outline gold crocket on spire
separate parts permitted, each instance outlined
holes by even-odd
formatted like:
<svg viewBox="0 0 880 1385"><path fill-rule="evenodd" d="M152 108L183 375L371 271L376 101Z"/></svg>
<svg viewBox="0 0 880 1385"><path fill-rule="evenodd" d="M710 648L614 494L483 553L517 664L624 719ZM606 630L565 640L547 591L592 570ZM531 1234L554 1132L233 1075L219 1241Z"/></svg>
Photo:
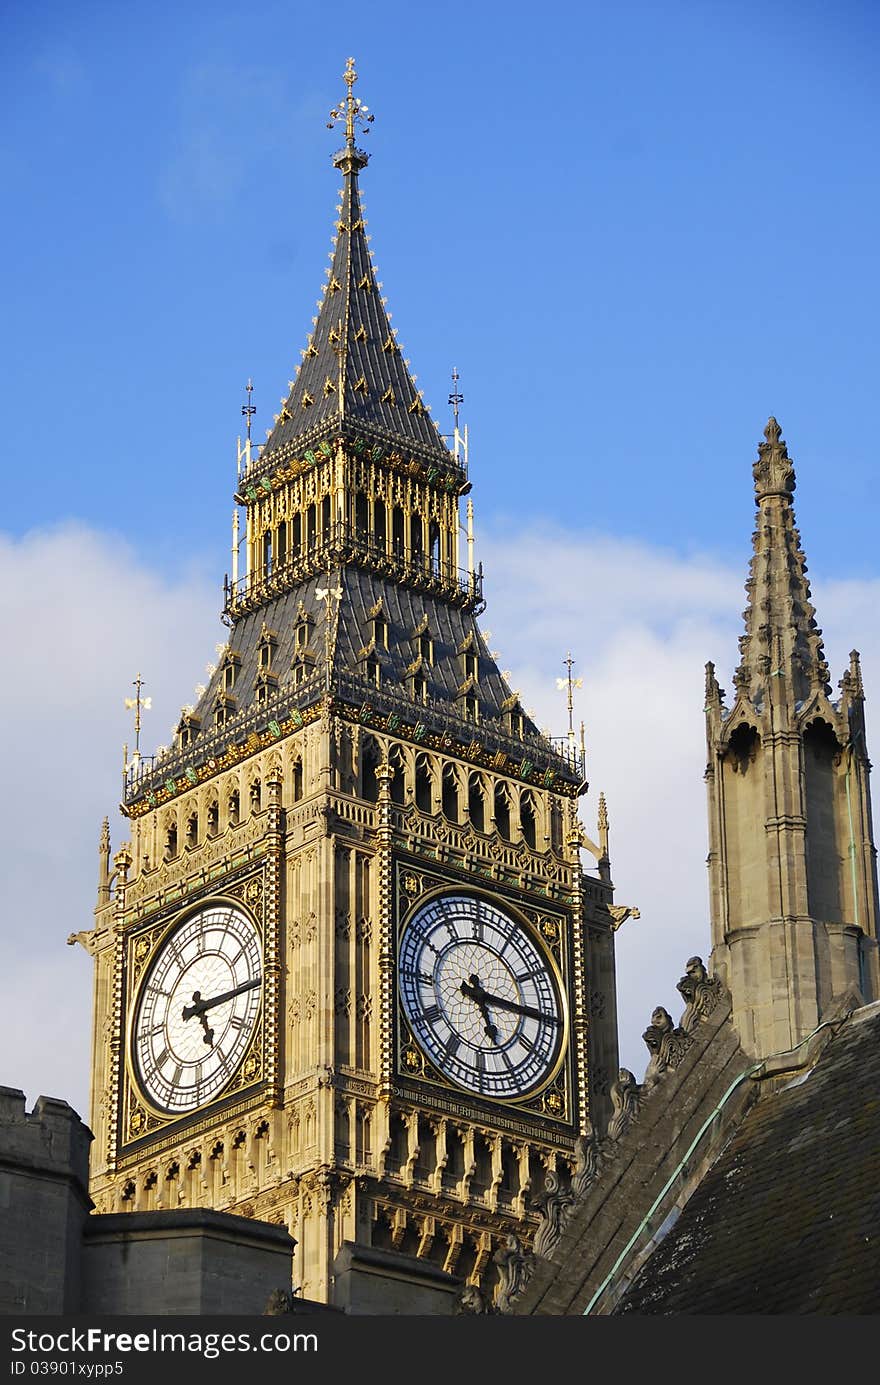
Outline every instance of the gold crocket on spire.
<svg viewBox="0 0 880 1385"><path fill-rule="evenodd" d="M741 661L734 677L735 686L755 703L763 701L773 681L778 679L793 705L806 699L814 689L830 693L829 674L806 573L807 567L796 524L792 499L795 488L795 471L777 420L769 418L753 469L757 512L749 577L745 587L749 600L744 616L746 631L740 640Z"/></svg>
<svg viewBox="0 0 880 1385"><path fill-rule="evenodd" d="M344 77L347 95L331 109L327 128L344 127L345 145L333 155L333 164L343 175L330 268L325 270L326 281L296 375L263 449L262 458L280 463L346 431L363 434L374 444L402 443L428 460L450 462L450 456L403 356L376 275L360 199L358 176L368 163L368 154L356 145L358 134L367 133L375 116L352 90L358 78L353 59L349 58Z"/></svg>

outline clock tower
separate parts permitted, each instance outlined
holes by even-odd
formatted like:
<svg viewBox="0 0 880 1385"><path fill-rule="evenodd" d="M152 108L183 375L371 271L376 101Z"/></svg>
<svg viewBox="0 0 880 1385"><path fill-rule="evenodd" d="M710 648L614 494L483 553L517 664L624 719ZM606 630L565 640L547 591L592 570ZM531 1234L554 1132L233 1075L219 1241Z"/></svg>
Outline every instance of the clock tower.
<svg viewBox="0 0 880 1385"><path fill-rule="evenodd" d="M242 516L243 563L225 583L226 644L198 704L182 713L173 748L129 765L123 806L130 838L113 857L105 825L95 929L87 938L95 963L91 1192L99 1212L203 1206L284 1224L297 1240L293 1283L306 1298L333 1302L333 1262L345 1242L419 1257L492 1295L497 1276L493 1256L512 1234L530 1244L546 1173L568 1180L579 1134L605 1123L609 1086L617 1071L612 892L603 809L595 846L577 819L577 802L587 788L582 755L568 737L550 739L537 730L498 668L477 621L483 609L482 573L459 554L460 505L471 487L458 429L447 447L403 358L377 283L360 202L359 177L368 162L355 137L372 117L353 92L356 74L349 60L344 101L331 113L346 133L334 163L342 178L334 251L320 308L290 391L263 445L245 448L235 503Z"/></svg>

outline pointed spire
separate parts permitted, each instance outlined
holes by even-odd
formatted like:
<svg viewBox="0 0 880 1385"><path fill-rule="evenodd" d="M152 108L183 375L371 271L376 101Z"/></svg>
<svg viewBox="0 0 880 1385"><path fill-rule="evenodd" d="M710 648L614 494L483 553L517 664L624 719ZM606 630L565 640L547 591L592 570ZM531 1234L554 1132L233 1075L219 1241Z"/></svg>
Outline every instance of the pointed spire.
<svg viewBox="0 0 880 1385"><path fill-rule="evenodd" d="M603 860L608 857L609 829L609 820L604 792L600 792L598 800L597 825L601 852Z"/></svg>
<svg viewBox="0 0 880 1385"><path fill-rule="evenodd" d="M849 725L851 741L855 749L867 760L865 741L865 719L864 712L865 694L859 654L858 650L852 650L850 654L849 667L839 682L841 697L839 706Z"/></svg>
<svg viewBox="0 0 880 1385"><path fill-rule="evenodd" d="M263 457L275 456L278 460L338 431L343 423L380 441L399 441L449 461L449 453L402 355L375 272L360 200L358 174L367 164L369 156L355 145L357 131L366 132L374 117L351 89L358 78L350 58L344 77L348 89L346 97L330 113L329 127L345 121L345 146L332 157L343 178L334 246L317 317L287 398L264 445Z"/></svg>
<svg viewBox="0 0 880 1385"><path fill-rule="evenodd" d="M110 858L111 848L110 827L108 817L104 817L101 829L98 852L99 856L98 907L107 902L110 895Z"/></svg>
<svg viewBox="0 0 880 1385"><path fill-rule="evenodd" d="M720 687L715 672L715 664L709 660L705 667L705 689L704 698L706 711L715 706L720 705L723 699L723 691Z"/></svg>
<svg viewBox="0 0 880 1385"><path fill-rule="evenodd" d="M794 706L818 689L830 695L829 674L806 575L807 567L795 521L792 496L796 486L794 468L776 418L769 418L753 469L757 510L749 577L745 587L749 603L744 613L745 633L740 639L741 661L733 678L736 687L758 705L771 695Z"/></svg>

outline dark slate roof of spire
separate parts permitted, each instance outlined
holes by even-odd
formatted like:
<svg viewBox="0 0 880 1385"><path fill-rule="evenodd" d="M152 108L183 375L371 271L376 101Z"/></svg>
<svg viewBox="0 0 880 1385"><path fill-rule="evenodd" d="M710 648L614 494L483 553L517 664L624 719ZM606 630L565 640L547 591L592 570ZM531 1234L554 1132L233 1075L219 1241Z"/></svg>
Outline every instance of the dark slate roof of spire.
<svg viewBox="0 0 880 1385"><path fill-rule="evenodd" d="M353 148L342 151L333 160L344 176L334 253L317 318L288 397L263 448L262 458L287 450L314 434L322 425L337 426L344 420L428 449L448 459L449 453L407 367L392 329L372 263L360 201L357 171L367 163L367 155Z"/></svg>
<svg viewBox="0 0 880 1385"><path fill-rule="evenodd" d="M235 688L236 705L242 710L254 706L259 672L258 648L263 626L278 638L271 662L280 695L292 690L298 653L295 630L303 617L310 622L309 651L315 661L309 664L321 685L326 676L327 608L317 591L338 585L343 590L337 615L331 625L332 690L344 697L351 681L364 679L366 658L373 652L380 665L383 691L410 701L406 674L418 657L418 630L432 639L432 660L423 667L430 707L472 735L457 704L464 680L461 651L472 647L480 662L476 688L482 718L478 734L503 726L503 714L514 696L477 626L475 615L414 591L399 583L351 566L320 574L236 621L227 647L242 657ZM211 727L214 701L223 688L223 667L217 667L194 710L204 726ZM387 644L371 650L372 614L381 610L388 627ZM536 748L552 754L552 749L529 720L526 726ZM366 685L358 690L359 699L375 690Z"/></svg>
<svg viewBox="0 0 880 1385"><path fill-rule="evenodd" d="M284 720L294 706L303 709L316 703L326 686L329 651L331 693L354 707L366 701L377 709L409 716L413 713L431 729L465 745L474 739L493 752L503 750L515 761L525 757L536 766L555 769L563 780L571 781L577 771L526 715L521 736L507 729L504 712L521 704L498 667L473 613L412 590L402 584L350 566L314 576L235 622L220 660L191 712L201 727L190 747L168 750L138 782L137 796L191 765L206 761L273 718ZM465 677L462 654L466 649L478 654L477 694L481 716L477 725L465 717L462 700ZM431 636L433 657L419 666L426 682L426 702L414 701L407 674L418 660L418 632ZM261 677L259 649L265 634L272 638L272 695L262 707L257 702ZM215 727L214 709L225 694L224 660L231 654L238 666L230 699L231 720ZM327 640L327 603L317 592L338 586L343 592ZM373 646L373 615L381 612L387 624L387 645ZM380 685L368 678L366 663L372 655L380 664ZM304 621L310 626L306 645L298 645L296 627ZM297 686L295 668L306 661L306 679Z"/></svg>

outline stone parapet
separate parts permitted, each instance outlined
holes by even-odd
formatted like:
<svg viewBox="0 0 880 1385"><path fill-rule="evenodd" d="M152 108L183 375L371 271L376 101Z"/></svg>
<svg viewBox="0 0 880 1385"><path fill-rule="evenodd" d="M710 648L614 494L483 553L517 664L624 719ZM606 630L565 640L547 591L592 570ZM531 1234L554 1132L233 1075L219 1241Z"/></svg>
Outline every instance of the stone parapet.
<svg viewBox="0 0 880 1385"><path fill-rule="evenodd" d="M26 1109L25 1094L19 1090L0 1086L0 1314L48 1314L80 1311L80 1246L82 1230L92 1205L88 1192L88 1157L92 1135L72 1107L62 1100L40 1096L29 1114Z"/></svg>

